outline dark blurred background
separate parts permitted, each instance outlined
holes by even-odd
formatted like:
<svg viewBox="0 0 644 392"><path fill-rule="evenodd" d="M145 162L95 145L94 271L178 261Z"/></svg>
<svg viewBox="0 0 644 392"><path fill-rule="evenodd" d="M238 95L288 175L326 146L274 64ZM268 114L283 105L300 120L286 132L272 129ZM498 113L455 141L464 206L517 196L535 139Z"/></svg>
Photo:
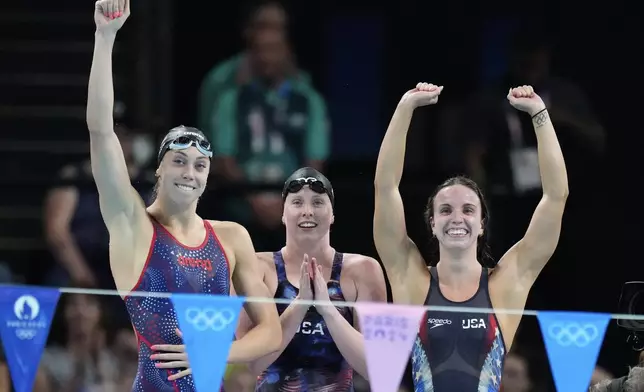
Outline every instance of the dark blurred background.
<svg viewBox="0 0 644 392"><path fill-rule="evenodd" d="M533 289L526 308L615 312L622 283L644 277L639 245L643 233L640 214L641 124L642 14L633 2L492 2L470 1L431 2L287 1L280 6L248 2L184 2L132 0L132 15L118 36L114 56L116 100L115 117L134 183L144 197L151 191L158 139L171 127L180 124L199 126L212 140L219 157L199 212L208 218L238 220L249 228L258 251L275 250L283 244L282 229L272 206L278 203L270 185L280 184L293 168L306 164L321 167L334 184L337 206L331 242L337 249L377 256L372 242L373 180L378 148L391 115L401 95L421 80L446 86L438 105L418 110L411 125L402 190L410 236L424 251L427 235L421 214L432 189L449 176L464 173L481 183L491 204L493 253L497 258L522 236L540 194L539 184L516 184L508 154L516 149L534 148L536 142L528 121L507 110L504 99L510 86L531 83L546 100L567 161L571 190L559 248ZM86 92L93 46L93 1L55 2L25 0L0 5L0 157L3 169L0 199L0 274L4 281L109 288L112 283L106 257L107 237L98 212L97 195L88 167L88 140L85 119ZM74 363L69 342L96 329L102 343L86 350L105 353L107 364L118 355L132 355L126 320L105 315L122 313L121 300L97 302L96 298L81 297L67 302L69 310L52 332L52 347L44 360L41 388L78 377L98 385L91 373L127 385L129 374L98 362L80 376L60 363ZM505 391L552 390L547 359L536 320L525 317L515 344L519 371L531 382L519 382ZM611 321L598 364L608 374L623 376L637 356L625 342L626 334ZM68 324L78 316L86 326L74 332ZM119 324L108 328L101 320Z"/></svg>

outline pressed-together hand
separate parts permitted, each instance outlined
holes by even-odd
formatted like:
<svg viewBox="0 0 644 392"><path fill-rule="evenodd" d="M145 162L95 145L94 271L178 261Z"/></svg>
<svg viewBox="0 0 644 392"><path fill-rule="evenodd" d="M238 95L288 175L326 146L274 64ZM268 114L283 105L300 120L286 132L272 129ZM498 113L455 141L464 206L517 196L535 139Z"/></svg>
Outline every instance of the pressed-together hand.
<svg viewBox="0 0 644 392"><path fill-rule="evenodd" d="M508 93L507 98L509 102L514 108L527 113L533 116L547 107L546 106L540 96L536 94L531 86L524 85L516 88L511 88Z"/></svg>
<svg viewBox="0 0 644 392"><path fill-rule="evenodd" d="M104 32L115 33L121 28L129 16L130 14L130 0L100 0L95 3L95 8L94 17L97 29Z"/></svg>
<svg viewBox="0 0 644 392"><path fill-rule="evenodd" d="M312 259L311 268L313 272L313 284L315 295L315 300L319 302L316 306L316 310L323 316L328 312L333 305L331 305L330 298L328 292L327 283L324 279L322 269L315 259Z"/></svg>
<svg viewBox="0 0 644 392"><path fill-rule="evenodd" d="M426 83L418 83L416 88L408 91L402 98L401 102L407 102L411 104L414 108L424 106L436 104L439 96L443 90L443 86L437 86L432 84Z"/></svg>
<svg viewBox="0 0 644 392"><path fill-rule="evenodd" d="M163 345L154 345L150 348L156 353L150 356L150 360L159 361L154 365L158 368L165 369L172 369L183 368L184 370L170 376L168 380L172 381L186 376L192 374L185 347L185 345ZM184 338L180 330L176 329L177 334L180 338Z"/></svg>
<svg viewBox="0 0 644 392"><path fill-rule="evenodd" d="M313 291L311 285L312 276L311 269L311 264L312 264L309 260L309 256L305 253L301 267L301 271L299 285L299 291L297 299L304 300L314 300ZM315 257L311 260L315 263Z"/></svg>

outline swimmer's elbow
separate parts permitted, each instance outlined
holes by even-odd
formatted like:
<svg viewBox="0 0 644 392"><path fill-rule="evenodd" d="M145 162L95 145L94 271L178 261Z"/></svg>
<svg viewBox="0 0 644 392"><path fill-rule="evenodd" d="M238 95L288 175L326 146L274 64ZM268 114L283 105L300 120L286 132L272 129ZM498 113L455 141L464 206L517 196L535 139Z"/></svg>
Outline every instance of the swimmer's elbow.
<svg viewBox="0 0 644 392"><path fill-rule="evenodd" d="M278 319L278 323L271 323L271 325L267 325L267 334L265 340L267 345L266 347L270 354L276 353L282 350L282 343L283 339L281 326Z"/></svg>
<svg viewBox="0 0 644 392"><path fill-rule="evenodd" d="M275 354L279 354L282 350L281 344L282 342L281 336L276 338L273 338L269 339L270 343L269 347L266 348L269 350L268 355Z"/></svg>
<svg viewBox="0 0 644 392"><path fill-rule="evenodd" d="M254 336L255 345L262 348L262 356L270 355L281 350L282 340L282 331L279 318L275 319L272 317L260 323L251 331Z"/></svg>
<svg viewBox="0 0 644 392"><path fill-rule="evenodd" d="M565 205L568 199L569 195L569 189L567 184L562 184L561 186L555 189L547 189L549 190L544 189L542 200L544 200L550 203L561 205L561 209Z"/></svg>
<svg viewBox="0 0 644 392"><path fill-rule="evenodd" d="M393 177L385 175L380 175L376 174L376 177L374 181L374 187L376 192L376 196L378 196L378 193L381 193L393 190L398 188L398 183Z"/></svg>

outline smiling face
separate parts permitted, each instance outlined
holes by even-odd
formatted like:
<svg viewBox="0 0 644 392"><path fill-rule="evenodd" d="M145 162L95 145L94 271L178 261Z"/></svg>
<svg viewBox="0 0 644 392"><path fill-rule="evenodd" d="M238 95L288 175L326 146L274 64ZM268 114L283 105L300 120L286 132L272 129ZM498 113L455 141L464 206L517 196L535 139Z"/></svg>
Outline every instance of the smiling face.
<svg viewBox="0 0 644 392"><path fill-rule="evenodd" d="M331 201L329 197L326 193L319 193L312 191L307 184L299 191L295 193L289 193L285 200L282 220L286 227L287 237L292 237L298 239L308 239L316 241L329 234L330 228L334 221L333 209Z"/></svg>
<svg viewBox="0 0 644 392"><path fill-rule="evenodd" d="M170 150L165 154L157 171L158 181L158 193L159 197L166 198L179 205L189 205L197 201L203 193L205 189L210 168L210 161L207 157L200 153L198 149L193 146L183 150Z"/></svg>
<svg viewBox="0 0 644 392"><path fill-rule="evenodd" d="M431 221L431 227L432 233L437 239L440 245L446 249L467 249L473 246L476 247L478 238L483 232L483 225L480 200L477 194L471 189L464 185L457 184L442 188L436 195L433 202L434 206Z"/></svg>
<svg viewBox="0 0 644 392"><path fill-rule="evenodd" d="M490 214L484 196L476 182L464 176L456 176L448 179L438 186L433 194L428 200L424 215L426 224L432 235L430 242L430 252L440 260L442 252L456 251L462 255L464 250L475 247L475 256L480 264L488 268L494 268L496 263L489 253L489 247L487 243Z"/></svg>

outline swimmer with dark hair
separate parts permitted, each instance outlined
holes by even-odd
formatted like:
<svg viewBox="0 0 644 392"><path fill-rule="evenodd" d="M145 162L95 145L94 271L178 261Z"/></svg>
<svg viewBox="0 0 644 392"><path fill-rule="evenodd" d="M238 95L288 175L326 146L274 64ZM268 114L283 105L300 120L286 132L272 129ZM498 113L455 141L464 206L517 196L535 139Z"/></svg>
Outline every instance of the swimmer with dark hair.
<svg viewBox="0 0 644 392"><path fill-rule="evenodd" d="M483 194L475 182L465 177L454 177L442 182L428 200L425 217L433 248L437 249L438 260L431 260L431 268L407 234L403 203L398 187L402 176L407 134L414 110L419 107L436 104L444 88L432 84L420 83L403 96L394 113L380 149L375 178L374 242L390 281L395 303L461 308L508 309L523 310L531 287L555 251L560 237L562 218L568 195L568 179L563 155L545 104L531 86L522 86L510 89L506 98L510 105L531 117L538 144L538 154L528 153L516 158L538 160L543 194L523 238L508 251L494 268L488 268L487 243L489 213ZM522 314L428 311L413 348L408 387L415 391L452 392L499 391L504 359L513 342Z"/></svg>

